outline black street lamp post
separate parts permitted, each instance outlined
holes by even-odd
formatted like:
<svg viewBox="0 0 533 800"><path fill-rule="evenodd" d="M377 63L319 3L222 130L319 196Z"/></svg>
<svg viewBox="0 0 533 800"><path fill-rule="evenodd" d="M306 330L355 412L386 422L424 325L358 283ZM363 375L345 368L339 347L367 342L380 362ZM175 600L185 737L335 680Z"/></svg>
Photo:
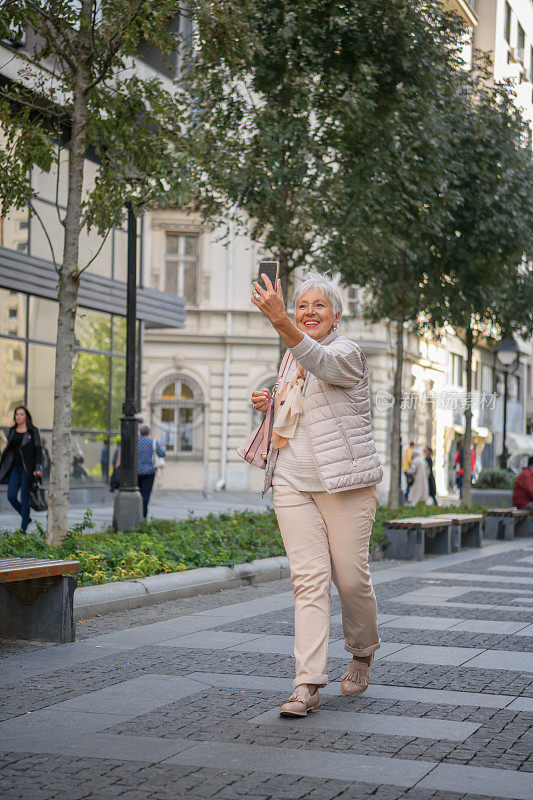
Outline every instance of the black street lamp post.
<svg viewBox="0 0 533 800"><path fill-rule="evenodd" d="M495 357L494 368L502 373L504 377L503 419L503 436L502 451L499 459L501 469L507 469L508 453L506 446L507 432L508 385L508 379L510 374L514 374L519 364L520 349L513 338L506 338L499 342L494 351ZM496 362L499 362L498 367Z"/></svg>
<svg viewBox="0 0 533 800"><path fill-rule="evenodd" d="M115 497L113 523L116 530L137 528L142 520L142 500L137 483L137 438L138 420L136 416L135 398L136 392L136 304L137 282L137 231L136 218L130 203L128 205L127 291L126 340L126 375L125 398L122 408L123 414L121 418L121 450L119 475L120 485Z"/></svg>

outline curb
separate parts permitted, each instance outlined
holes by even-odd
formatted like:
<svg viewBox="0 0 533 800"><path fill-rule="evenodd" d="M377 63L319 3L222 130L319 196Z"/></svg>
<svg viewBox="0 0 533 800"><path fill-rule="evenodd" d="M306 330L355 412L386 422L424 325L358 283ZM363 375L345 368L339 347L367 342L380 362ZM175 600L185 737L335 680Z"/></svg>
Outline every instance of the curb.
<svg viewBox="0 0 533 800"><path fill-rule="evenodd" d="M202 568L175 573L161 574L134 580L77 588L74 595L74 620L86 619L118 611L128 610L174 599L212 593L225 589L282 579L289 576L288 558L284 557L274 557L229 567Z"/></svg>
<svg viewBox="0 0 533 800"><path fill-rule="evenodd" d="M290 576L288 561L287 557L272 557L230 567L201 568L175 573L160 574L123 582L113 582L75 589L74 598L74 621L91 618L118 611L123 611L180 598L213 593L225 589L282 579ZM370 551L370 561L383 559L383 549L379 545Z"/></svg>

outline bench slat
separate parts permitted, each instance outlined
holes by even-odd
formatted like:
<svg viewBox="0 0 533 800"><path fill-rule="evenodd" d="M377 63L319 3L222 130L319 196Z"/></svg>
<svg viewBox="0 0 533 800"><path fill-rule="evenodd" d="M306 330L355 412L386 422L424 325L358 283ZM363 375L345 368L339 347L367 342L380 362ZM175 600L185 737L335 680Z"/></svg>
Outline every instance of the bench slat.
<svg viewBox="0 0 533 800"><path fill-rule="evenodd" d="M404 528L435 527L447 525L451 524L451 518L445 515L441 516L432 515L434 516L423 517L405 518L394 520L389 520L384 523L386 527Z"/></svg>
<svg viewBox="0 0 533 800"><path fill-rule="evenodd" d="M9 558L5 559L0 559L0 583L31 579L56 575L63 575L78 572L81 566L79 561L23 558Z"/></svg>

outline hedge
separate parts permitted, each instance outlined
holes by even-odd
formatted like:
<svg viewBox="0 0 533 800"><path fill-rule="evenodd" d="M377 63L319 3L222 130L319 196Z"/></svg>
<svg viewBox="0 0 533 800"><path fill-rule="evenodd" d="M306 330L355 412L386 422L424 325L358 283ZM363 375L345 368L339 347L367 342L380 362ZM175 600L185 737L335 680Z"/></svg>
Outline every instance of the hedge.
<svg viewBox="0 0 533 800"><path fill-rule="evenodd" d="M285 555L275 515L272 509L262 513L248 511L195 518L191 516L184 521L154 520L143 523L138 530L114 532L112 528L101 532L95 532L90 509L82 522L71 530L59 546L47 545L44 541L44 531L38 525L38 534L3 531L0 537L0 557L30 557L80 560L81 566L77 581L83 586L139 578L154 574L177 572L200 567L228 566L268 557ZM437 508L424 504L413 507L403 507L399 509L379 507L370 542L371 548L387 543L382 527L385 520L399 517L428 515L450 511L481 511L480 507L465 508L459 507Z"/></svg>

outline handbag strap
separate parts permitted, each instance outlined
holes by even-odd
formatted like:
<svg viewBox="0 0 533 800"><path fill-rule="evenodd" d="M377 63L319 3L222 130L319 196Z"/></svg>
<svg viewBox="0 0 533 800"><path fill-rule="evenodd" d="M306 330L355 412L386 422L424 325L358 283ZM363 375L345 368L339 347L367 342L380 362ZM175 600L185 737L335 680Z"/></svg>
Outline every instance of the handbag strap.
<svg viewBox="0 0 533 800"><path fill-rule="evenodd" d="M274 408L274 396L285 373L287 366L292 355L291 351L288 349L285 354L281 364L273 394L270 400L268 408L265 416L263 434L263 441L261 451L261 456L265 461L267 460L271 437Z"/></svg>

